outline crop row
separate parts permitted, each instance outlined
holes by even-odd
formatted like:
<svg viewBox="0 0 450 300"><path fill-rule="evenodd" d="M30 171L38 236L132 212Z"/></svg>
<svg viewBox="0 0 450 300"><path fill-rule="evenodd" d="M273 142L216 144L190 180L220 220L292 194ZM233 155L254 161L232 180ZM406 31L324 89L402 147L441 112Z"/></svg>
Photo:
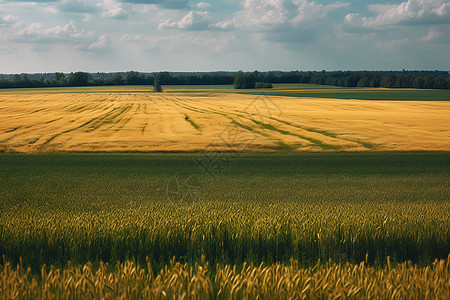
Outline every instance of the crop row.
<svg viewBox="0 0 450 300"><path fill-rule="evenodd" d="M45 263L61 266L70 261L77 263L101 260L107 262L130 259L144 264L147 256L156 267L166 264L174 255L181 262L197 263L203 254L213 265L217 263L240 264L244 262L264 263L287 262L292 258L299 260L302 265L314 265L318 259L358 263L367 258L369 264L382 265L389 255L394 262L411 261L421 264L429 264L436 258L442 259L448 257L450 246L450 202L423 203L419 202L374 203L328 202L320 203L284 201L269 204L256 201L202 201L175 205L165 202L150 202L131 208L106 207L102 210L87 212L78 212L36 207L10 209L0 212L0 253L16 264L21 257L26 266L38 268Z"/></svg>
<svg viewBox="0 0 450 300"><path fill-rule="evenodd" d="M74 267L70 264L63 268L59 268L42 266L40 276L34 275L30 269L26 269L20 264L15 267L9 262L4 262L0 267L0 297L6 299L183 299L344 299L348 298L371 299L450 299L450 256L445 260L436 260L433 265L421 268L409 263L402 263L393 268L388 257L386 269L376 269L369 267L363 262L357 265L353 264L319 263L313 267L301 268L298 261L291 260L289 264L275 264L267 266L263 264L257 266L244 264L239 270L235 265L217 265L215 275L210 271L208 263L203 262L195 265L182 264L173 260L155 274L148 262L146 269L131 261L119 263L113 269L102 262L97 269L90 262L83 266Z"/></svg>

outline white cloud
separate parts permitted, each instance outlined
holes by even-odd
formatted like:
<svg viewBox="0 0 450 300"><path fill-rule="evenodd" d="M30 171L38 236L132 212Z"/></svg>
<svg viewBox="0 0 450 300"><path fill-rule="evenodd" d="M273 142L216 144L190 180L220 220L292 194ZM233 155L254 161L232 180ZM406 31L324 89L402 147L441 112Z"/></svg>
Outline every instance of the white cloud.
<svg viewBox="0 0 450 300"><path fill-rule="evenodd" d="M265 30L280 27L295 27L305 23L317 23L326 19L330 11L343 7L349 6L349 3L337 2L325 5L316 3L315 1L301 0L246 0L243 11L239 13L236 19L237 23L243 28L253 30Z"/></svg>
<svg viewBox="0 0 450 300"><path fill-rule="evenodd" d="M285 24L289 20L296 16L294 12L296 10L292 2L280 0L276 1L265 0L261 1L253 0L247 0L245 3L243 12L238 16L239 23L245 26L246 25L251 28L254 28L256 26L271 26L281 24Z"/></svg>
<svg viewBox="0 0 450 300"><path fill-rule="evenodd" d="M342 8L349 7L349 3L340 2L336 2L325 5L315 3L314 1L308 1L305 0L301 1L296 1L298 6L297 13L296 17L292 20L294 24L315 22L319 20L323 20L327 18L329 13L337 9Z"/></svg>
<svg viewBox="0 0 450 300"><path fill-rule="evenodd" d="M208 12L204 11L191 11L180 20L181 21L175 22L168 19L163 22L159 24L158 29L170 29L193 30L205 30L209 28L211 24L211 18Z"/></svg>
<svg viewBox="0 0 450 300"><path fill-rule="evenodd" d="M409 0L396 5L369 5L369 9L373 12L377 13L377 17L367 17L357 13L348 14L344 21L347 26L364 27L377 29L389 26L396 25L425 24L429 24L450 23L450 2L446 2L443 0Z"/></svg>
<svg viewBox="0 0 450 300"><path fill-rule="evenodd" d="M198 3L197 3L196 7L200 9L206 9L211 7L213 6L209 3L204 2L200 2Z"/></svg>
<svg viewBox="0 0 450 300"><path fill-rule="evenodd" d="M158 30L167 29L176 29L188 31L203 31L207 30L212 31L229 31L235 28L234 25L234 20L227 20L218 22L214 22L213 19L208 11L191 11L178 21L174 21L171 19L166 19L158 24Z"/></svg>
<svg viewBox="0 0 450 300"><path fill-rule="evenodd" d="M165 53L177 53L181 51L185 52L190 51L202 51L212 53L221 51L230 45L234 39L234 35L228 32L222 32L218 33L214 32L182 32L173 35L161 36L146 36L139 34L125 34L120 38L121 44L135 51L139 50L143 52L157 52L161 51Z"/></svg>
<svg viewBox="0 0 450 300"><path fill-rule="evenodd" d="M57 2L60 0L3 0L6 2L22 2L39 3L44 3L53 2Z"/></svg>
<svg viewBox="0 0 450 300"><path fill-rule="evenodd" d="M108 51L108 52L112 49L111 44L111 40L109 36L105 34L99 37L98 40L88 45L84 49L89 51L102 52Z"/></svg>
<svg viewBox="0 0 450 300"><path fill-rule="evenodd" d="M102 6L103 12L103 16L115 19L124 20L122 19L127 19L130 15L130 14L127 10L122 7L122 4L119 3L114 0L104 0Z"/></svg>
<svg viewBox="0 0 450 300"><path fill-rule="evenodd" d="M124 34L126 35L121 35L123 36L119 39L123 42L144 42L145 40L146 39L142 36L144 35L136 34L138 35L128 34Z"/></svg>
<svg viewBox="0 0 450 300"><path fill-rule="evenodd" d="M17 17L10 14L6 15L0 15L0 28L8 26L17 22L18 18Z"/></svg>
<svg viewBox="0 0 450 300"><path fill-rule="evenodd" d="M323 39L328 35L333 34L336 25L329 18L330 13L341 8L346 8L350 4L342 2L336 2L329 4L321 4L314 1L304 0L246 0L243 10L237 13L233 19L233 23L236 28L243 31L248 31L261 34L251 36L257 37L260 43L264 40L268 41L275 45L275 43L281 43L290 48L297 48L312 42L317 42Z"/></svg>
<svg viewBox="0 0 450 300"><path fill-rule="evenodd" d="M113 8L105 12L105 15L112 18L117 19L125 19L129 17L129 13L127 11L120 7L116 7L118 8Z"/></svg>
<svg viewBox="0 0 450 300"><path fill-rule="evenodd" d="M227 20L225 21L219 22L213 25L212 25L215 29L228 31L231 30L235 29L235 25L233 21L234 20Z"/></svg>
<svg viewBox="0 0 450 300"><path fill-rule="evenodd" d="M14 1L0 0L0 59L3 70L23 70L28 67L36 71L63 67L68 71L83 64L96 71L127 69L132 65L144 69L165 68L198 70L198 68L222 69L317 68L394 68L407 66L421 68L448 68L448 55L450 44L450 0L399 0L372 1L340 0L216 0L102 0ZM280 59L272 60L274 51L279 54ZM368 4L385 2L393 4Z"/></svg>
<svg viewBox="0 0 450 300"><path fill-rule="evenodd" d="M119 2L134 4L139 5L155 5L162 8L173 9L183 9L188 7L189 5L189 0L119 0Z"/></svg>
<svg viewBox="0 0 450 300"><path fill-rule="evenodd" d="M442 25L440 26L431 26L428 32L428 34L420 39L423 42L433 43L446 44L450 44L450 34L449 36L450 29L450 25Z"/></svg>
<svg viewBox="0 0 450 300"><path fill-rule="evenodd" d="M61 43L83 43L91 41L95 36L93 31L88 32L78 29L75 21L71 20L68 24L55 26L50 28L44 28L43 23L34 23L20 29L16 32L7 35L7 39L10 41L22 43L44 44Z"/></svg>

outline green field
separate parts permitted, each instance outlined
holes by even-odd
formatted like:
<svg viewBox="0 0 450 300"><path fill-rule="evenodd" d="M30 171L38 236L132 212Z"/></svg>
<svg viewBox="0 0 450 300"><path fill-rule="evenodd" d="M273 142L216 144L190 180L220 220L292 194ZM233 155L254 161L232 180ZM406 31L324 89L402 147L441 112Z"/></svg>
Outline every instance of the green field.
<svg viewBox="0 0 450 300"><path fill-rule="evenodd" d="M400 153L248 154L96 154L0 155L0 252L15 264L22 257L24 265L38 271L43 263L64 266L69 260L78 263L132 259L144 264L148 255L155 269L162 266L175 256L178 261L192 263L200 260L203 254L213 267L217 263L226 264L289 262L292 257L305 266L315 265L318 259L358 263L368 258L369 265L384 266L388 255L395 263L410 260L421 265L428 265L436 258L446 258L450 251L449 153L419 153Z"/></svg>
<svg viewBox="0 0 450 300"><path fill-rule="evenodd" d="M153 93L150 86L55 88L0 91L1 132L5 150L0 155L0 275L0 298L57 299L172 299L179 298L242 299L306 298L311 299L359 298L366 299L406 298L410 297L447 299L450 292L450 155L448 151L446 115L449 91L429 90L346 88L300 84L276 84L272 90L235 90L230 86L164 86L164 93ZM276 102L286 112L282 117L264 116L266 105ZM247 133L258 133L261 139L255 139ZM262 98L253 94L278 97ZM247 109L257 99L259 104Z"/></svg>
<svg viewBox="0 0 450 300"><path fill-rule="evenodd" d="M260 89L238 90L234 89L232 85L167 85L163 87L165 93L176 93L199 94L208 95L220 93L236 93L254 95L264 94L270 96L299 97L327 98L336 99L380 100L405 101L450 101L450 90L435 90L380 88L350 88L309 84L294 83L296 84L274 84L272 89ZM37 93L56 94L60 93L65 94L69 92L73 94L98 93L114 94L117 93L148 93L153 91L153 86L102 86L72 87L13 89L8 89L0 90L0 94L15 91L32 92Z"/></svg>
<svg viewBox="0 0 450 300"><path fill-rule="evenodd" d="M285 85L276 85L274 90L264 90L265 94L272 96L297 97L329 98L338 99L378 100L405 101L450 101L450 90L428 90L406 89L389 89L367 88L346 88L330 86L324 86L296 84L287 84ZM245 93L258 94L249 91Z"/></svg>
<svg viewBox="0 0 450 300"><path fill-rule="evenodd" d="M274 84L272 89L240 90L235 90L231 85L203 86L166 86L167 92L176 92L189 93L208 92L241 93L245 94L258 95L262 93L269 96L298 97L329 98L334 99L382 100L403 101L450 101L450 90L430 90L408 89L403 89L357 88L348 88L332 86L328 86L309 84Z"/></svg>

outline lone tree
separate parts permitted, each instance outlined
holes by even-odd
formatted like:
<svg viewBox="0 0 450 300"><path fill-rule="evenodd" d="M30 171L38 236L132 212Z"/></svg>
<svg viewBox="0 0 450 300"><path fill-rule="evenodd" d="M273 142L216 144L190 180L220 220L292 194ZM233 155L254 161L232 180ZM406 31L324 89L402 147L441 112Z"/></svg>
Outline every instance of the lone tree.
<svg viewBox="0 0 450 300"><path fill-rule="evenodd" d="M154 81L154 92L162 92L161 81L161 73L157 73L155 76Z"/></svg>

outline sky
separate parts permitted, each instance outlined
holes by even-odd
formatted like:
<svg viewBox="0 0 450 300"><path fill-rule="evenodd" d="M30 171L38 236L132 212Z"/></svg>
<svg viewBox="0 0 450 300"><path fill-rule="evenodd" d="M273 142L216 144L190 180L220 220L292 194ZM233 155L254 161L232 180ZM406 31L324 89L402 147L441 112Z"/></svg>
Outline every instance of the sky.
<svg viewBox="0 0 450 300"><path fill-rule="evenodd" d="M303 70L439 70L450 71L450 1L439 0L375 1L350 0L346 1L274 0L205 0L201 1L185 0L0 0L0 73L25 73L86 71L91 72L110 72L134 70L141 72L170 71Z"/></svg>

